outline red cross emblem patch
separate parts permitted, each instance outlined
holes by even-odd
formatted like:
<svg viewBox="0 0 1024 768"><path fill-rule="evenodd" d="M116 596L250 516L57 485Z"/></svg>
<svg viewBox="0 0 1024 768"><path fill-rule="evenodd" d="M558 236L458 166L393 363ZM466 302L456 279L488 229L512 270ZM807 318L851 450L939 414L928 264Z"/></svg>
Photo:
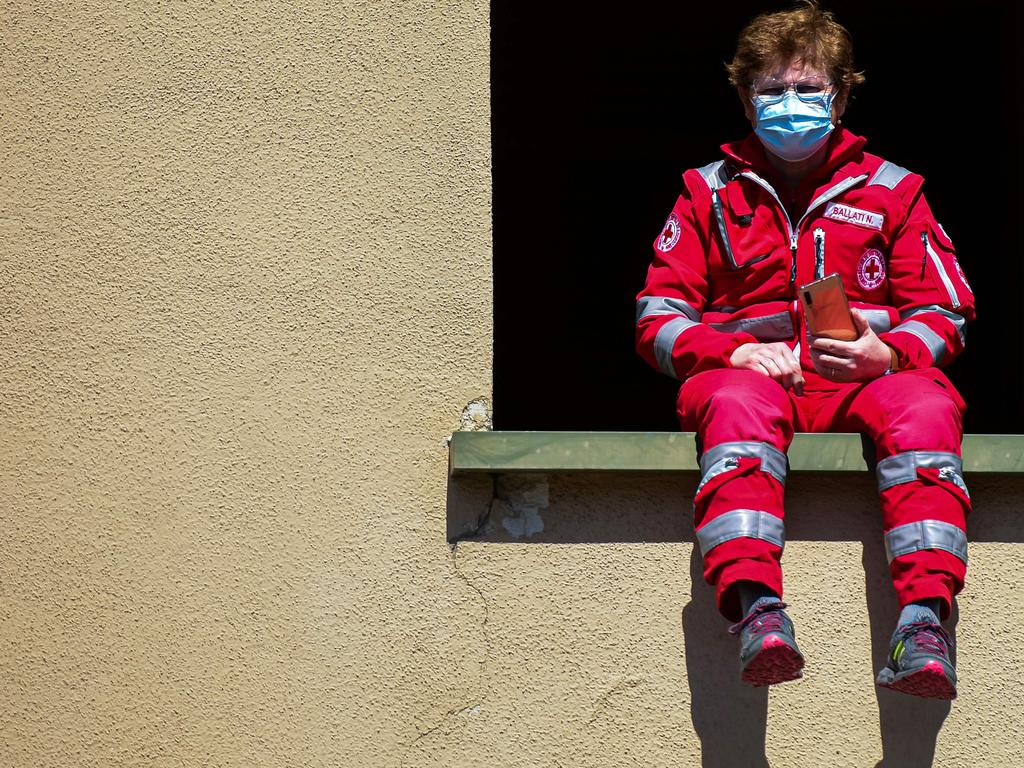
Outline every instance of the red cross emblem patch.
<svg viewBox="0 0 1024 768"><path fill-rule="evenodd" d="M674 211L669 216L658 239L657 248L663 252L668 252L676 245L680 237L681 228L679 219Z"/></svg>
<svg viewBox="0 0 1024 768"><path fill-rule="evenodd" d="M966 277L958 260L954 256L954 264L957 272L961 280L966 288L973 294L973 290L968 282Z"/></svg>
<svg viewBox="0 0 1024 768"><path fill-rule="evenodd" d="M884 256L878 249L869 249L862 254L857 267L857 279L860 286L865 290L873 290L879 287L884 281L886 276Z"/></svg>

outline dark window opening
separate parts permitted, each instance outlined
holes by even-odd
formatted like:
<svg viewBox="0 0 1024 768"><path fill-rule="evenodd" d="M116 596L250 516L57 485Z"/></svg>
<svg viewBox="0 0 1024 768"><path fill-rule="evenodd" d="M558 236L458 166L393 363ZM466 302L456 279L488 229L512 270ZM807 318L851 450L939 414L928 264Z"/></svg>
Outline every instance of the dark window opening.
<svg viewBox="0 0 1024 768"><path fill-rule="evenodd" d="M683 170L720 159L719 144L746 136L751 130L723 71L741 27L757 13L785 8L787 4L743 2L701 8L668 1L615 6L494 2L492 6L492 107L494 246L494 426L501 430L678 430L673 403L680 383L648 367L634 351L634 297L642 286L651 256L650 245L675 201ZM826 4L853 35L857 65L868 76L847 107L843 125L869 139L865 149L925 176L928 201L953 240L977 298L978 319L969 326L966 352L945 369L969 403L964 430L976 433L1024 433L1024 260L1021 253L1021 80L1020 25L1015 4L992 0L973 3L862 0Z"/></svg>

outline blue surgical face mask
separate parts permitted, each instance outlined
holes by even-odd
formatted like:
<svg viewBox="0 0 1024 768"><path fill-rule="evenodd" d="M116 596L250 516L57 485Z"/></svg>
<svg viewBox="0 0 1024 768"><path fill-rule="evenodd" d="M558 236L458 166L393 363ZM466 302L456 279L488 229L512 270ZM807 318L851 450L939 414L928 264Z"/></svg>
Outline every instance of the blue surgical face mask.
<svg viewBox="0 0 1024 768"><path fill-rule="evenodd" d="M792 90L787 90L780 102L764 105L754 100L757 121L755 131L765 148L782 159L793 162L806 159L815 153L827 140L834 127L831 117L832 94L816 98L812 101L804 101Z"/></svg>

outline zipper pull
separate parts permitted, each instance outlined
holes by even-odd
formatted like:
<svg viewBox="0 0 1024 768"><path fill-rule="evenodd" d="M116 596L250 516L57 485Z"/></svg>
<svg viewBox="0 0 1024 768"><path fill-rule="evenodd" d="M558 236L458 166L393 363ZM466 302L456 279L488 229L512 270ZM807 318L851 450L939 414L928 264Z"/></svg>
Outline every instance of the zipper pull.
<svg viewBox="0 0 1024 768"><path fill-rule="evenodd" d="M815 279L822 279L824 275L825 234L823 229L819 227L814 230L815 252Z"/></svg>
<svg viewBox="0 0 1024 768"><path fill-rule="evenodd" d="M924 251L922 257L920 279L923 281L925 277L926 264L928 252L929 244L926 231L921 231L921 237L922 243L924 247Z"/></svg>
<svg viewBox="0 0 1024 768"><path fill-rule="evenodd" d="M791 255L791 263L790 282L791 286L795 285L797 274L797 264L796 260L797 252L797 235L793 232L790 239Z"/></svg>

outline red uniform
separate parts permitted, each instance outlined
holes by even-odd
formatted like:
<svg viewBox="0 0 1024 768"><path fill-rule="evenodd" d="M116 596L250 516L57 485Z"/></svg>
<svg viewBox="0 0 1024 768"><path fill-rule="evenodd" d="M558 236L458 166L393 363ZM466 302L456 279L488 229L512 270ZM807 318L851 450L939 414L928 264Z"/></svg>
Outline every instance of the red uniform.
<svg viewBox="0 0 1024 768"><path fill-rule="evenodd" d="M716 584L720 610L731 619L740 617L732 585L739 580L758 581L782 594L783 492L787 467L786 452L795 431L854 431L874 440L887 555L901 605L924 598L941 598L945 618L951 598L962 589L967 559L965 520L970 508L960 457L964 401L940 369L964 349L964 324L974 318L974 299L949 238L935 219L922 193L923 177L863 151L865 140L838 125L830 136L825 163L801 182L787 208L771 182L774 172L756 135L722 147L726 159L683 173L683 190L656 241L644 289L637 295L637 351L650 365L683 381L676 405L682 429L697 431L703 475L694 500L696 533L709 583ZM840 274L851 305L862 311L879 337L896 351L896 371L868 382L836 383L819 376L810 360L806 326L796 296L796 287L833 272ZM799 356L806 384L801 397L759 372L730 368L730 356L742 343L783 341Z"/></svg>

